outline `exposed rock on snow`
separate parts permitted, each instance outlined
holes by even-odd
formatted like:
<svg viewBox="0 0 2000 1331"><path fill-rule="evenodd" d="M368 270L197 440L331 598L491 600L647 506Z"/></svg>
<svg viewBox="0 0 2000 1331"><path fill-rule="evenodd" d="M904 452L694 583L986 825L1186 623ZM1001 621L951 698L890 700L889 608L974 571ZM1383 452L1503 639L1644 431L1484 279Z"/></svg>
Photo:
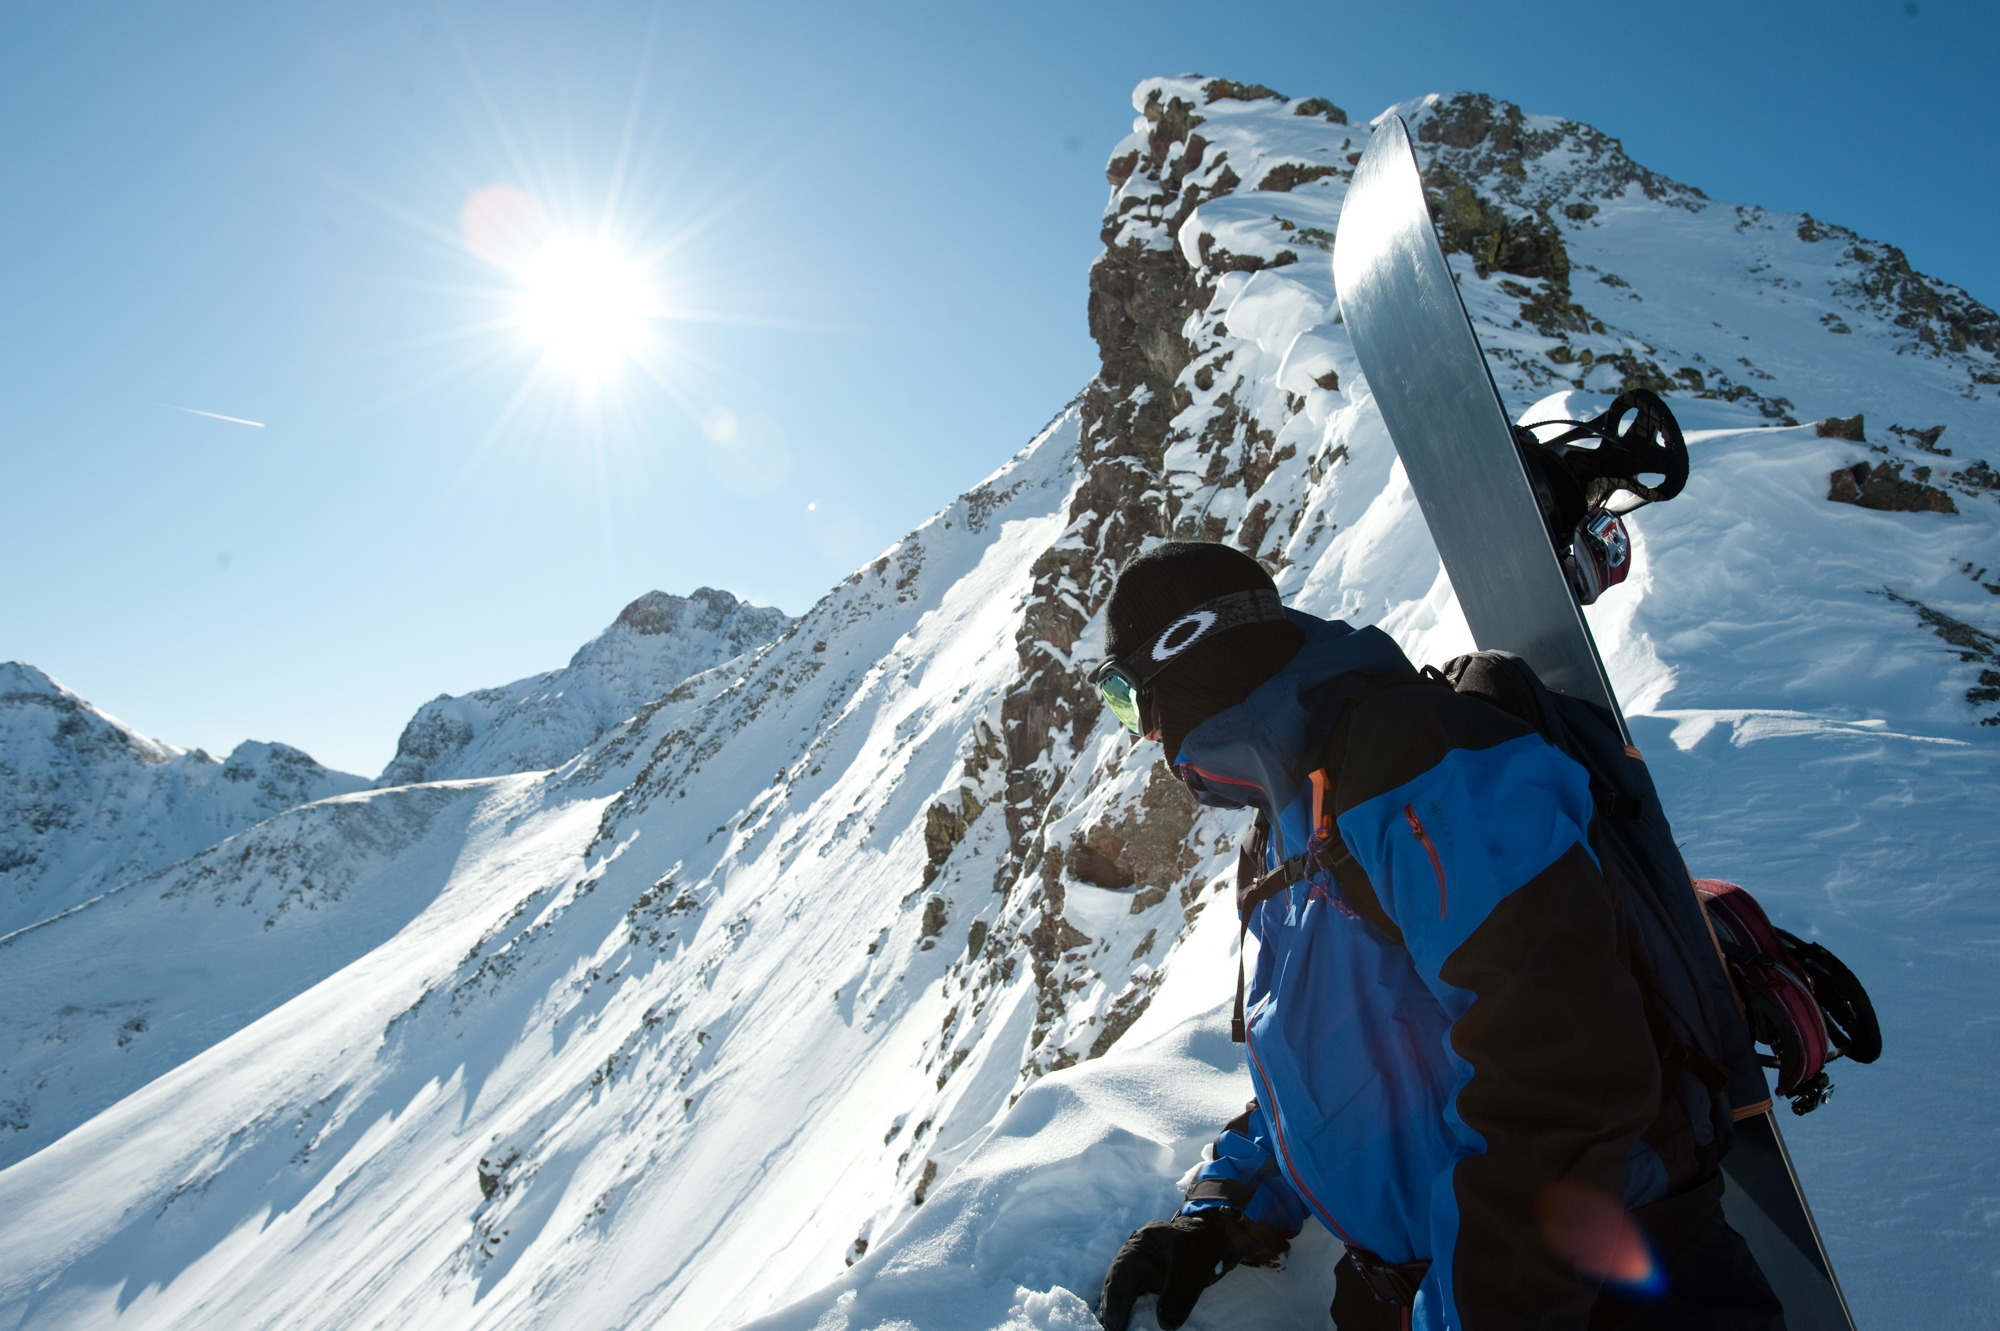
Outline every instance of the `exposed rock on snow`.
<svg viewBox="0 0 2000 1331"><path fill-rule="evenodd" d="M1933 467L1916 466L1910 479L1903 478L1901 461L1877 465L1864 461L1833 471L1829 479L1829 500L1882 511L1909 512L1933 512L1950 515L1959 511L1950 495L1930 483Z"/></svg>
<svg viewBox="0 0 2000 1331"><path fill-rule="evenodd" d="M116 884L156 871L286 808L365 787L365 778L326 769L300 750L281 744L245 741L225 761L149 739L95 708L36 668L21 662L0 662L0 936L75 906Z"/></svg>
<svg viewBox="0 0 2000 1331"><path fill-rule="evenodd" d="M1150 745L1131 742L1082 681L1102 649L1102 604L1121 561L1168 534L1228 539L1267 563L1291 605L1391 631L1415 660L1437 662L1472 645L1340 320L1327 252L1366 131L1327 102L1219 80L1150 79L1136 91L1134 133L1117 146L1088 312L1102 370L1023 452L727 668L572 714L552 676L452 712L472 734L411 755L414 766L526 761L538 728L595 736L574 760L471 786L410 842L356 838L311 875L352 868L344 904L311 899L387 940L312 963L325 978L256 1019L0 1175L0 1320L558 1326L841 1328L1088 1328L1092 1289L1126 1230L1169 1209L1205 1137L1249 1092L1223 1031L1237 944L1226 891L1244 819L1191 808ZM1983 306L1924 277L1884 275L1888 249L1820 222L1723 204L1641 169L1596 130L1467 95L1404 103L1455 248L1452 262L1510 408L1527 422L1594 414L1624 385L1662 385L1687 429L1695 470L1682 499L1635 515L1633 574L1587 613L1696 869L1750 883L1786 925L1829 944L1869 982L1892 1035L1882 1067L1843 1073L1837 1104L1787 1131L1859 1316L1870 1327L1991 1324L1989 1236L1976 1218L2000 1186L1985 1068L1999 1057L1991 1008L2000 751L1978 708L2000 637L1988 577L2000 514L1990 489L1996 370ZM1840 412L1945 425L1963 459L1956 517L1828 504L1822 487L1835 467L1935 464L1937 435L1866 446L1781 422ZM238 927L306 881L290 845L337 846L332 810L419 797L418 787L300 809L154 881L242 863L184 936ZM1187 1325L1324 1328L1331 1243L1314 1233L1282 1272L1232 1272ZM22 937L83 952L111 900ZM369 895L363 881L415 883L414 902ZM131 927L164 928L129 888ZM1908 1077L1925 1085L1926 1113L1908 1114Z"/></svg>
<svg viewBox="0 0 2000 1331"><path fill-rule="evenodd" d="M396 753L375 784L379 787L555 768L584 750L610 727L633 716L641 706L665 694L690 677L765 645L785 631L793 621L779 610L745 604L726 591L700 587L686 599L653 590L629 604L609 627L580 649L565 668L456 697L444 694L419 708L400 737Z"/></svg>

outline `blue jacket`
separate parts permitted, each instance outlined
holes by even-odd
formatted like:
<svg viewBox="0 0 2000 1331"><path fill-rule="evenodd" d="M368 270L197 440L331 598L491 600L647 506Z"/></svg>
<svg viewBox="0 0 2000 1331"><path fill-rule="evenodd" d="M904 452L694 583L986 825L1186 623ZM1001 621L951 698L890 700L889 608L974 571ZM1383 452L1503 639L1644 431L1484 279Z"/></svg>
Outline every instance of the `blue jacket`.
<svg viewBox="0 0 2000 1331"><path fill-rule="evenodd" d="M1497 707L1439 686L1372 689L1356 701L1336 770L1315 776L1346 700L1368 681L1415 672L1386 634L1290 612L1308 640L1288 666L1238 706L1208 719L1186 737L1173 765L1202 804L1260 809L1272 828L1267 864L1315 851L1308 876L1253 909L1245 923L1258 944L1247 996L1248 1061L1257 1100L1221 1137L1186 1210L1229 1204L1288 1238L1314 1215L1340 1238L1393 1264L1430 1260L1413 1318L1415 1328L1584 1326L1597 1292L1592 1279L1550 1246L1537 1222L1579 1189L1635 1206L1663 1196L1673 1184L1660 1152L1644 1138L1663 1112L1659 1068L1638 988L1626 963L1616 908L1588 842L1593 797L1582 767ZM1336 837L1355 862L1338 880L1319 864L1338 860Z"/></svg>

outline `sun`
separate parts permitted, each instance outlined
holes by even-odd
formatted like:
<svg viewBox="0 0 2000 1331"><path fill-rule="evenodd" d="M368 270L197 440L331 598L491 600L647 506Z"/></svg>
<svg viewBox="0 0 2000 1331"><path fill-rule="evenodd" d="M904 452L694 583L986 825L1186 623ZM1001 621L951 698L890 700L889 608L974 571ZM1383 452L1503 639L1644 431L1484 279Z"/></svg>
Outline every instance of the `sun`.
<svg viewBox="0 0 2000 1331"><path fill-rule="evenodd" d="M557 235L548 239L515 270L522 285L519 310L520 325L529 338L542 346L549 361L588 382L602 378L640 351L646 341L654 303L645 271L607 241Z"/></svg>

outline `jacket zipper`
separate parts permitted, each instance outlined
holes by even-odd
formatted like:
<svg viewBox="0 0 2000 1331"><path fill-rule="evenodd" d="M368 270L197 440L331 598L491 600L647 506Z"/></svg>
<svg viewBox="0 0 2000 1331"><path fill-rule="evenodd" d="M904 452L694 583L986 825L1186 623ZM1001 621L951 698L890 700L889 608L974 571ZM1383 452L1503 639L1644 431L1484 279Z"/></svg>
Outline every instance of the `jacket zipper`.
<svg viewBox="0 0 2000 1331"><path fill-rule="evenodd" d="M1306 1185L1289 1151L1275 1094L1272 1089L1269 1077L1258 1057L1246 1023L1246 1052L1255 1071L1255 1081L1262 1083L1257 1088L1270 1100L1269 1119L1284 1172L1299 1194L1341 1241L1350 1246L1356 1246L1354 1241Z"/></svg>
<svg viewBox="0 0 2000 1331"><path fill-rule="evenodd" d="M1403 812L1416 840L1422 844L1428 856L1438 882L1441 920L1446 917L1446 878L1437 849L1418 816L1413 804L1406 804Z"/></svg>

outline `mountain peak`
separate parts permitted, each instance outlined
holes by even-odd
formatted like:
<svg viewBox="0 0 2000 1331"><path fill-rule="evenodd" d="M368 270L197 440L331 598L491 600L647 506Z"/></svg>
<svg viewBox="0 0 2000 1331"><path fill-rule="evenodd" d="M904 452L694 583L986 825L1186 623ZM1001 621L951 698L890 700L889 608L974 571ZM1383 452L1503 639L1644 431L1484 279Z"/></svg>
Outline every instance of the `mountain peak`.
<svg viewBox="0 0 2000 1331"><path fill-rule="evenodd" d="M167 763L186 751L142 735L95 707L40 669L23 661L0 662L0 744L15 740L24 725L45 732L45 739L76 750L100 754L121 751L145 764ZM27 720L32 714L41 720Z"/></svg>
<svg viewBox="0 0 2000 1331"><path fill-rule="evenodd" d="M759 612L727 591L702 586L685 598L656 590L647 592L627 605L613 622L613 627L623 627L641 635L652 636L670 633L686 628L712 632L740 610L769 615L780 613L768 610Z"/></svg>
<svg viewBox="0 0 2000 1331"><path fill-rule="evenodd" d="M35 693L47 696L59 696L68 692L45 672L28 663L16 660L0 662L0 696L22 693Z"/></svg>
<svg viewBox="0 0 2000 1331"><path fill-rule="evenodd" d="M378 787L551 769L575 757L610 729L692 676L764 646L784 633L793 621L779 609L753 606L724 590L702 586L685 598L653 589L627 604L610 625L577 650L565 668L459 696L443 695L423 705L404 729L397 752L376 783Z"/></svg>

